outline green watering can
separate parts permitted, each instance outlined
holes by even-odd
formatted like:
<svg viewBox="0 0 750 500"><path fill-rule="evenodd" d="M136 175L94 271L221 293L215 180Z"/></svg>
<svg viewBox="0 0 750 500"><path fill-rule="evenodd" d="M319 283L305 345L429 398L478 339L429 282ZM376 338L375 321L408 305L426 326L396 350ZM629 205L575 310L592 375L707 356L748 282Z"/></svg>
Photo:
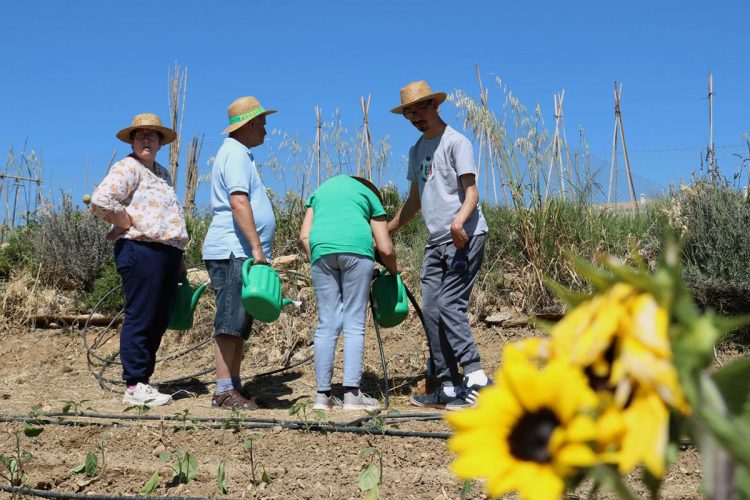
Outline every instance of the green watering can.
<svg viewBox="0 0 750 500"><path fill-rule="evenodd" d="M282 298L281 289L281 280L278 274L270 265L262 264L253 265L254 259L249 258L244 261L242 268L243 286L241 297L242 303L247 312L256 319L265 323L270 323L279 318L282 307L294 303L292 299Z"/></svg>
<svg viewBox="0 0 750 500"><path fill-rule="evenodd" d="M195 288L190 285L186 273L180 279L177 289L175 304L170 317L168 328L174 330L187 330L193 327L194 312L200 297L206 287L205 283Z"/></svg>
<svg viewBox="0 0 750 500"><path fill-rule="evenodd" d="M372 296L376 322L382 327L387 328L396 326L405 320L408 314L408 297L401 276L399 275L386 274L385 268L378 277L372 282Z"/></svg>

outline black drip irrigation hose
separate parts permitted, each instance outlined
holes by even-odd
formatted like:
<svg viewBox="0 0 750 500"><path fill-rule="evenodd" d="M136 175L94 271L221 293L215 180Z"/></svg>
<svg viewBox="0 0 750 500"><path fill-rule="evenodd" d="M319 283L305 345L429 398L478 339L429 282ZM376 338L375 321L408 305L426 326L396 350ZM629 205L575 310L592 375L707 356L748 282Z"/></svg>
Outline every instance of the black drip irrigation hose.
<svg viewBox="0 0 750 500"><path fill-rule="evenodd" d="M372 294L370 290L369 297L370 307L378 345L381 361L383 373L383 385L384 407L385 409L389 408L389 391L390 393L387 369L387 365L385 357L383 345L376 316L375 307Z"/></svg>
<svg viewBox="0 0 750 500"><path fill-rule="evenodd" d="M22 495L30 495L43 498L60 499L76 499L99 500L130 500L134 499L145 500L204 500L208 497L161 496L145 496L135 495L129 496L107 495L97 495L84 493L66 492L55 492L46 490L27 488L29 487L15 487L0 485L0 491Z"/></svg>
<svg viewBox="0 0 750 500"><path fill-rule="evenodd" d="M432 357L432 348L430 344L430 340L427 334L427 329L425 324L424 317L422 311L417 302L416 299L407 286L404 283L404 288L406 292L407 296L415 310L419 318L426 336L427 344L430 350L430 357L428 358L427 371L427 376L435 375L435 368L434 361Z"/></svg>
<svg viewBox="0 0 750 500"><path fill-rule="evenodd" d="M200 429L225 429L238 426L244 429L269 429L276 428L327 433L332 432L340 432L364 435L378 435L398 437L413 437L437 439L447 439L453 434L441 432L413 431L405 431L375 426L371 427L354 426L349 423L337 424L333 423L329 424L279 420L273 419L243 419L231 424L223 423L200 425ZM192 430L196 427L187 423L192 421L205 422L213 422L226 420L212 417L194 418L149 416L80 414L76 415L53 413L37 416L30 420L28 415L11 414L7 415L0 415L0 422L7 422L28 421L34 425L89 426L112 427L128 427L132 425L118 422L89 422L77 420L51 420L47 417L58 417L62 416L84 418L98 418L116 420L136 420L185 421L185 425L174 426L174 428L185 430ZM418 420L428 415L431 420L435 418L433 414L412 414L413 420ZM384 420L391 420L388 415L383 415ZM396 419L396 424L405 421ZM356 421L354 423L365 423Z"/></svg>
<svg viewBox="0 0 750 500"><path fill-rule="evenodd" d="M123 285L118 285L103 295L93 308L84 325L82 338L84 347L87 352L87 369L95 377L102 388L110 392L120 393L125 392L112 387L112 385L124 385L124 381L104 377L104 373L109 366L122 364L115 359L120 354L118 349L106 357L102 357L94 351L104 337L112 328L119 317L123 314L124 310L121 310L95 339L93 343L89 346L88 336L90 321L102 303L112 294L121 289ZM213 367L184 376L170 379L152 381L154 385L172 385L177 383L195 379L213 372ZM243 381L271 375L293 369L312 361L314 355L311 355L291 365L250 376L242 377ZM213 339L209 338L198 342L179 351L156 359L157 363L177 358L189 353L209 343ZM92 358L101 363L101 367L96 371ZM202 382L207 385L215 384L215 381Z"/></svg>
<svg viewBox="0 0 750 500"><path fill-rule="evenodd" d="M95 377L102 388L110 392L120 393L124 392L112 386L117 385L124 385L124 381L105 377L104 373L109 366L122 364L115 359L120 355L118 349L106 357L102 357L93 350L99 346L103 339L123 313L125 309L121 310L95 339L90 346L88 342L89 323L100 306L109 296L122 288L121 283L103 295L93 308L84 325L82 338L84 347L87 352L87 369ZM369 297L370 304L383 373L383 385L384 409L390 408L390 389L385 354L379 327L375 317L374 302L371 291ZM154 385L171 385L195 379L213 372L214 368L208 368L188 375L170 379L152 381ZM313 354L301 360L288 366L246 377L241 377L243 381L271 375L293 369L303 365L313 360ZM211 341L210 338L198 342L180 351L156 359L156 363L177 358L184 355L205 345ZM423 314L414 296L405 284L404 286L407 295L419 319L426 334L426 329ZM434 374L434 362L430 355L428 362L428 374ZM100 362L102 366L96 371L92 358ZM215 381L202 382L206 385L214 384ZM429 337L427 339L429 347Z"/></svg>

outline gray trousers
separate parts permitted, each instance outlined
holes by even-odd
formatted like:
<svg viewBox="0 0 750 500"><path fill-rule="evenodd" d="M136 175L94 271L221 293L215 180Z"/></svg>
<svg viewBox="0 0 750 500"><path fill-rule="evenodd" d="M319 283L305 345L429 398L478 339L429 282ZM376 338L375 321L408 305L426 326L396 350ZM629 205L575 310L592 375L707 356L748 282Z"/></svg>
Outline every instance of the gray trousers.
<svg viewBox="0 0 750 500"><path fill-rule="evenodd" d="M436 375L443 384L461 385L462 381L459 364L466 374L481 368L480 355L473 338L469 324L467 311L471 292L483 260L486 235L481 233L470 238L466 246L459 250L451 242L426 248L420 276L423 302L423 314L432 357L435 367Z"/></svg>

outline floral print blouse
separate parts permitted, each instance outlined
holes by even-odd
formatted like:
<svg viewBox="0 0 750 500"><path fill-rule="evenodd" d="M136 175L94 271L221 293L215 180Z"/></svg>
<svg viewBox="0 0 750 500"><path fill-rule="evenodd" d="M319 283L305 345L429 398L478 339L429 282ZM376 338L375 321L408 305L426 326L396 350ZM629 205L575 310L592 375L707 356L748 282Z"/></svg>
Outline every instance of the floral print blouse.
<svg viewBox="0 0 750 500"><path fill-rule="evenodd" d="M183 211L173 187L169 173L164 167L155 162L153 171L146 167L131 155L114 164L92 195L90 207L94 215L103 218L112 213L127 212L133 224L127 231L114 225L106 238L112 240L122 238L140 241L157 242L184 249L189 239L187 234Z"/></svg>

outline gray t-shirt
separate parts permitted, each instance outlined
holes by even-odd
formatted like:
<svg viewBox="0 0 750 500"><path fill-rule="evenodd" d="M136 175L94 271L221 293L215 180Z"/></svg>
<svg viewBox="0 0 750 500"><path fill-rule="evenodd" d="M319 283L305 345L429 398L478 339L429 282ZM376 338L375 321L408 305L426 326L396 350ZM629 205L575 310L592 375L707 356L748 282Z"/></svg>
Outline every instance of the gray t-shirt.
<svg viewBox="0 0 750 500"><path fill-rule="evenodd" d="M452 241L450 226L465 198L465 192L458 177L465 174L476 174L472 144L464 135L447 126L443 133L429 140L423 135L410 150L409 159L408 180L418 183L420 195L422 215L429 230L428 247ZM488 232L488 227L479 204L464 224L464 229L469 237Z"/></svg>

